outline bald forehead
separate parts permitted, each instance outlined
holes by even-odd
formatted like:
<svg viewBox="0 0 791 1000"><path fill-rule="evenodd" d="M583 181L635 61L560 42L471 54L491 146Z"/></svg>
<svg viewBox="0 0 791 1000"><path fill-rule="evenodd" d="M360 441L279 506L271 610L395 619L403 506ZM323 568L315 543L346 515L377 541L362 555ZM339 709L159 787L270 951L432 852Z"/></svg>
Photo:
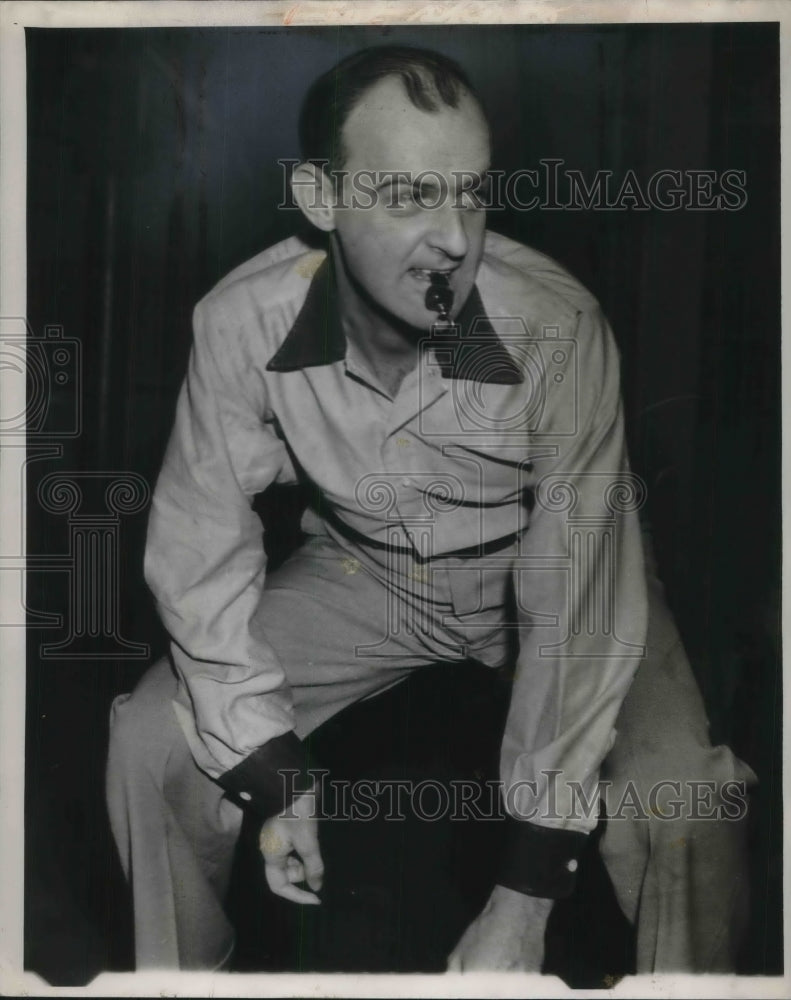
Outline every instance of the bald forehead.
<svg viewBox="0 0 791 1000"><path fill-rule="evenodd" d="M343 127L342 136L346 168L380 170L433 170L442 171L465 169L483 171L489 166L490 146L488 125L478 102L469 92L462 92L456 108L448 106L436 94L436 111L425 111L413 105L401 80L394 76L378 81L364 93L350 113Z"/></svg>

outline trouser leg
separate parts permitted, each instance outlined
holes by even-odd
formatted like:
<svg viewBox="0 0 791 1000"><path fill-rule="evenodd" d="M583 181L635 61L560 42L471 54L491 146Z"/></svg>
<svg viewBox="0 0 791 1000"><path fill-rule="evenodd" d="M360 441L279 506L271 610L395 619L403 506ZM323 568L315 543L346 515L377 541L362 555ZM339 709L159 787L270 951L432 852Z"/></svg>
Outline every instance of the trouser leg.
<svg viewBox="0 0 791 1000"><path fill-rule="evenodd" d="M243 813L194 763L174 710L174 701L184 702L166 659L151 667L132 694L119 697L113 705L107 776L107 795L112 829L133 893L136 961L138 967L216 968L224 961L233 945L233 932L222 908ZM387 627L387 612L396 606L381 584L355 559L325 538L313 537L268 581L253 627L262 631L281 660L293 696L297 735L302 737L349 704L382 691L403 679L411 670L442 657L442 642L416 628Z"/></svg>
<svg viewBox="0 0 791 1000"><path fill-rule="evenodd" d="M116 698L111 712L111 735L107 769L107 798L111 827L133 895L136 967L141 968L215 969L222 964L232 950L234 934L221 904L230 878L234 847L241 825L242 811L224 796L223 789L196 767L172 707L177 683L166 658L151 667L132 694Z"/></svg>
<svg viewBox="0 0 791 1000"><path fill-rule="evenodd" d="M616 722L617 738L601 773L610 784L606 800L608 821L599 847L624 913L637 928L637 972L730 972L747 917L748 889L744 804L738 788L754 785L755 775L724 746L711 747L703 703L676 630L656 583L650 585L647 652Z"/></svg>

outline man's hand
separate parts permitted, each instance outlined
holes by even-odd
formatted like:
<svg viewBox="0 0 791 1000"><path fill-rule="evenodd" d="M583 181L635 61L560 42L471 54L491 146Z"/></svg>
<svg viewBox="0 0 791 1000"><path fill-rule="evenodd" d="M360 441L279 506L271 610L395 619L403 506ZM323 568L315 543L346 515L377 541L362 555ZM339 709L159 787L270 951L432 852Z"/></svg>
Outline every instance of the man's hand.
<svg viewBox="0 0 791 1000"><path fill-rule="evenodd" d="M259 844L264 859L266 879L272 892L296 903L319 904L320 900L314 893L321 889L324 868L318 841L318 821L316 815L316 793L308 792L296 798L288 809L265 822L260 833ZM305 881L314 892L301 889L295 884Z"/></svg>
<svg viewBox="0 0 791 1000"><path fill-rule="evenodd" d="M469 926L449 957L448 972L482 971L487 970L540 972L544 956L544 938L547 920L554 900L533 897L496 885L482 912Z"/></svg>

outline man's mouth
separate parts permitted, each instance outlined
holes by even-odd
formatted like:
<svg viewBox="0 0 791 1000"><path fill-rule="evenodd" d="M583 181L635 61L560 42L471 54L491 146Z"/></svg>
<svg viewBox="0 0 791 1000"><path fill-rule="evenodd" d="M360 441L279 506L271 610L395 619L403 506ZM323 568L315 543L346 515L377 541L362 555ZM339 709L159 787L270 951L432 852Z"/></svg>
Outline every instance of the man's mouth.
<svg viewBox="0 0 791 1000"><path fill-rule="evenodd" d="M411 268L409 273L419 280L428 284L431 282L431 276L435 274L441 274L450 279L457 268L448 268L444 269L434 268L430 269L418 268Z"/></svg>

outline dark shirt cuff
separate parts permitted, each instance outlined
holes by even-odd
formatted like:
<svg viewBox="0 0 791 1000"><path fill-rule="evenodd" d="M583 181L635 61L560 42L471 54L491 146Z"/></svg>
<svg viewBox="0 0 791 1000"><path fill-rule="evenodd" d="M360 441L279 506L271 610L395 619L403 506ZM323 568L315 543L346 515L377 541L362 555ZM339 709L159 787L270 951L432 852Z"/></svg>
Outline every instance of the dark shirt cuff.
<svg viewBox="0 0 791 1000"><path fill-rule="evenodd" d="M500 885L528 895L553 899L565 898L571 895L575 884L579 858L589 838L586 833L540 826L508 816L506 820L505 842L497 880Z"/></svg>
<svg viewBox="0 0 791 1000"><path fill-rule="evenodd" d="M306 747L292 731L275 738L256 750L234 767L219 777L217 781L225 790L254 808L266 818L278 814L288 807L298 795L311 789L314 784L313 776L309 772L309 758Z"/></svg>

